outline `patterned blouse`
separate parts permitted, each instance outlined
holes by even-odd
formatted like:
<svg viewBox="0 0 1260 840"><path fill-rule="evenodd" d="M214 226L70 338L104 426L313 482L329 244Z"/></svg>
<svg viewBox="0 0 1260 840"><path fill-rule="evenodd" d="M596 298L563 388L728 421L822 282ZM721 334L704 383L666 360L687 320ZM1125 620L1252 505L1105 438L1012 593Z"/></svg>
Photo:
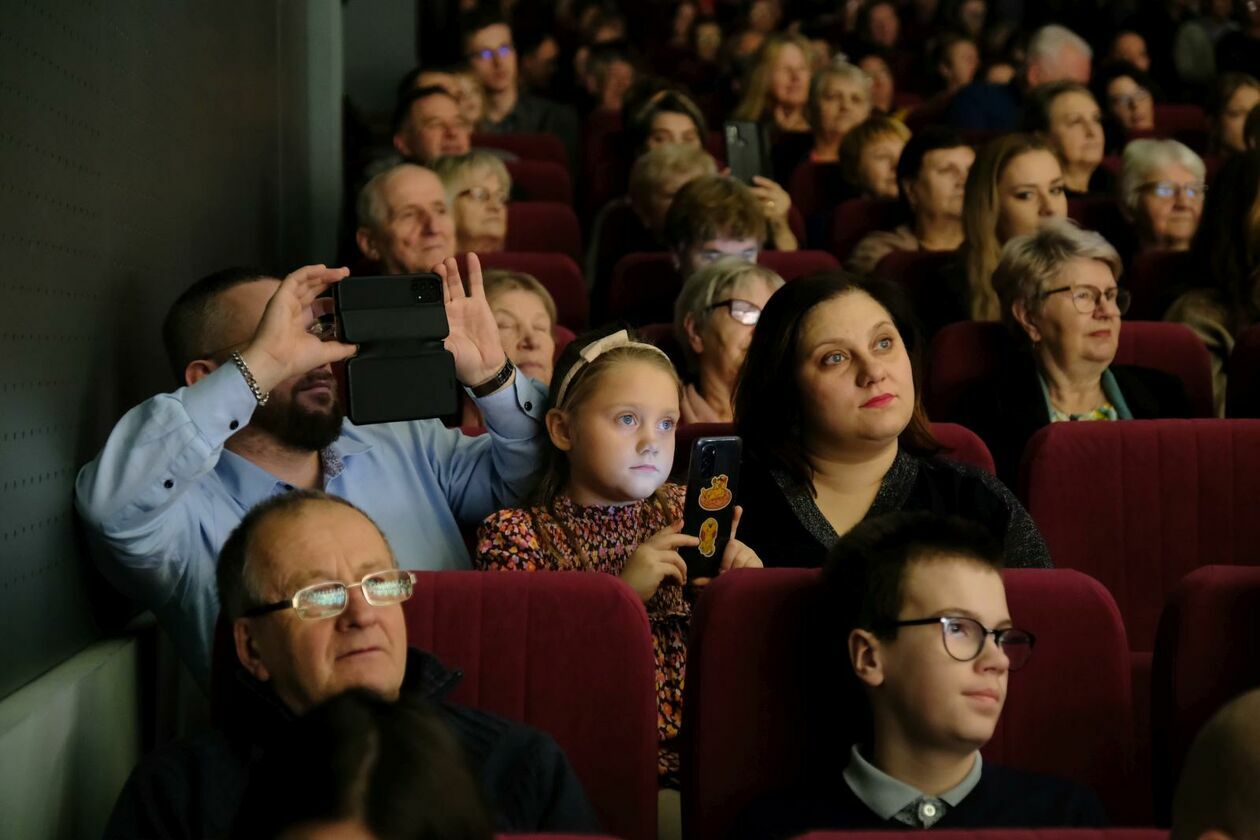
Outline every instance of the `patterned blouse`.
<svg viewBox="0 0 1260 840"><path fill-rule="evenodd" d="M659 494L664 506L651 499L624 506L582 506L565 496L558 497L553 506L556 517L542 507L505 509L490 515L478 529L475 565L483 570L550 571L588 570L620 575L629 556L643 542L680 517L686 492L683 486L667 482ZM681 724L687 637L691 608L680 587L664 583L646 606L653 637L660 746L658 766L662 786L677 788L679 761L677 740Z"/></svg>

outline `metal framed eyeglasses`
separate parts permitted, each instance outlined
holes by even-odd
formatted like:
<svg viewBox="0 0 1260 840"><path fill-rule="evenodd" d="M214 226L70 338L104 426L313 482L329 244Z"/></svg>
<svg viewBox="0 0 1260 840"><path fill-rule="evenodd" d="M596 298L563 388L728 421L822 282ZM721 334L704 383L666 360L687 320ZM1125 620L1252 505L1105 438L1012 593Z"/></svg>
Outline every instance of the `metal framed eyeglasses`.
<svg viewBox="0 0 1260 840"><path fill-rule="evenodd" d="M1071 300L1077 311L1083 314L1089 314L1095 312L1102 300L1115 304L1121 315L1126 313L1131 303L1131 295L1130 290L1112 286L1105 291L1094 286L1078 284L1058 288L1042 292L1039 296L1042 300L1052 295L1067 292L1071 293Z"/></svg>
<svg viewBox="0 0 1260 840"><path fill-rule="evenodd" d="M1150 191L1157 196L1164 199L1174 198L1178 193L1182 194L1186 199L1191 201L1203 199L1208 188L1206 184L1202 183L1178 184L1172 181L1162 180L1142 184L1140 189Z"/></svg>
<svg viewBox="0 0 1260 840"><path fill-rule="evenodd" d="M940 616L893 622L892 627L906 627L939 625L945 650L955 660L965 662L974 660L981 655L988 637L993 636L996 646L1007 656L1009 670L1014 671L1024 666L1031 657L1036 639L1031 632L1015 628L989 629L975 619L958 616Z"/></svg>
<svg viewBox="0 0 1260 840"><path fill-rule="evenodd" d="M729 299L711 304L708 308L712 310L725 307L733 319L742 325L753 326L758 323L762 310L759 306L748 301L740 299Z"/></svg>
<svg viewBox="0 0 1260 840"><path fill-rule="evenodd" d="M360 587L366 601L372 606L385 606L404 602L412 596L416 580L414 572L396 569L390 569L367 574L357 583L347 584L335 581L320 582L300 589L289 599L251 608L244 612L245 617L254 617L293 608L301 620L318 620L335 617L345 611L349 602L349 589Z"/></svg>

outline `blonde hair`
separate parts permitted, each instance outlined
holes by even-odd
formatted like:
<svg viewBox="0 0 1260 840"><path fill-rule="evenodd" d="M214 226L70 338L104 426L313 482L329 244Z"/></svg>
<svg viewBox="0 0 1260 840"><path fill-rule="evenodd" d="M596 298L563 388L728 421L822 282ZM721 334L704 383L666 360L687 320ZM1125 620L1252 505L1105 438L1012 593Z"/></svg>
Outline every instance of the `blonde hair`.
<svg viewBox="0 0 1260 840"><path fill-rule="evenodd" d="M998 184L1010 162L1021 155L1035 151L1054 152L1044 140L1034 135L1012 133L995 138L980 149L969 172L965 187L963 217L964 235L963 258L967 276L970 316L975 321L998 321L1001 317L1001 307L991 279L1001 257L1001 244L998 240L997 229L999 215Z"/></svg>
<svg viewBox="0 0 1260 840"><path fill-rule="evenodd" d="M838 57L827 66L812 75L807 106L807 116L812 130L818 133L821 123L821 101L827 86L833 79L853 82L862 88L869 108L872 92L873 80L864 70Z"/></svg>
<svg viewBox="0 0 1260 840"><path fill-rule="evenodd" d="M633 339L628 343L608 349L589 361L580 355L584 349L609 335L605 331L586 334L573 341L565 350L555 368L550 388L550 411L575 412L595 394L610 370L620 364L638 362L649 364L670 375L681 401L683 386L676 370L665 354L654 346ZM544 456L542 474L534 494L534 507L541 507L559 526L566 541L579 556L584 566L589 566L589 559L581 543L555 508L555 502L564 491L570 476L567 455L549 440ZM555 560L563 559L564 555L548 536L531 509L531 524L542 549ZM662 484L650 499L664 515L666 506Z"/></svg>
<svg viewBox="0 0 1260 840"><path fill-rule="evenodd" d="M1096 260L1105 264L1118 282L1123 269L1121 258L1115 248L1099 233L1082 229L1071 219L1051 219L1043 222L1035 232L1011 238L1002 249L1000 260L992 276L992 285L1000 302L1001 318L1011 333L1018 336L1026 334L1012 312L1014 303L1022 303L1028 311L1035 311L1042 303L1041 293L1058 280L1067 264L1076 259Z"/></svg>
<svg viewBox="0 0 1260 840"><path fill-rule="evenodd" d="M492 269L484 272L484 290L487 300L506 292L516 290L530 292L539 297L554 327L558 318L558 310L553 297L543 284L530 274L506 269Z"/></svg>
<svg viewBox="0 0 1260 840"><path fill-rule="evenodd" d="M812 49L808 40L800 35L784 33L775 33L766 38L759 48L747 77L743 96L732 115L732 119L760 122L767 118L769 109L770 84L774 66L784 48L792 44L800 49L808 67Z"/></svg>
<svg viewBox="0 0 1260 840"><path fill-rule="evenodd" d="M512 184L511 177L501 159L493 154L482 151L471 151L465 154L445 156L437 159L432 165L433 170L441 180L447 195L448 203L453 204L455 199L462 190L466 188L467 183L481 173L490 173L499 181L505 196L510 194Z"/></svg>
<svg viewBox="0 0 1260 840"><path fill-rule="evenodd" d="M710 317L713 303L745 282L760 280L768 285L773 292L785 284L783 278L771 269L754 263L749 263L735 255L721 258L691 274L684 283L675 304L674 333L681 347L689 369L695 370L698 356L691 348L686 328L686 319L690 316L696 330L701 329Z"/></svg>
<svg viewBox="0 0 1260 840"><path fill-rule="evenodd" d="M702 148L673 144L665 144L642 154L636 160L629 175L628 194L632 205L639 208L646 206L652 194L664 180L672 176L690 173L694 173L696 177L716 174L717 166L712 156Z"/></svg>
<svg viewBox="0 0 1260 840"><path fill-rule="evenodd" d="M841 143L839 151L839 163L842 176L846 182L855 187L861 187L860 178L860 164L862 152L867 145L883 138L893 137L907 143L911 136L910 130L900 121L883 115L874 115L853 127L845 136Z"/></svg>

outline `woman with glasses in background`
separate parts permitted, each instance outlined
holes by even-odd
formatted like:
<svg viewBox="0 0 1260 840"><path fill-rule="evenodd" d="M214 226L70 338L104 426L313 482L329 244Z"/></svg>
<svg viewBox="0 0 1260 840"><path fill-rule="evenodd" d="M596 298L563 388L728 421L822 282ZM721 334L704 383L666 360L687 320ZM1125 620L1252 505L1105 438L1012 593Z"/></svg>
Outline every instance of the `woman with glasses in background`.
<svg viewBox="0 0 1260 840"><path fill-rule="evenodd" d="M1119 182L1119 203L1122 211L1133 225L1139 251L1165 250L1184 251L1189 249L1200 222L1206 191L1206 168L1203 160L1184 144L1174 140L1139 139L1132 141L1125 147Z"/></svg>
<svg viewBox="0 0 1260 840"><path fill-rule="evenodd" d="M762 309L773 293L785 283L775 271L736 257L725 257L693 273L687 280L676 301L674 331L682 351L690 381L685 388L680 408L682 423L711 422L731 422L735 384Z"/></svg>
<svg viewBox="0 0 1260 840"><path fill-rule="evenodd" d="M1117 286L1122 267L1118 252L1098 233L1082 230L1069 220L1050 220L1033 233L1014 238L1006 244L992 281L1001 305L1002 319L1019 345L1019 351L1005 354L1000 368L992 377L977 383L963 399L960 419L983 438L993 455L1001 479L1013 486L1024 445L1037 430L1050 423L1066 421L1105 421L1189 416L1188 400L1181 382L1170 374L1138 367L1114 365L1123 315L1131 301L1127 290Z"/></svg>
<svg viewBox="0 0 1260 840"><path fill-rule="evenodd" d="M484 253L505 251L508 218L507 205L511 189L511 178L502 160L487 152L474 151L467 154L440 158L432 167L442 181L455 220L457 251Z"/></svg>

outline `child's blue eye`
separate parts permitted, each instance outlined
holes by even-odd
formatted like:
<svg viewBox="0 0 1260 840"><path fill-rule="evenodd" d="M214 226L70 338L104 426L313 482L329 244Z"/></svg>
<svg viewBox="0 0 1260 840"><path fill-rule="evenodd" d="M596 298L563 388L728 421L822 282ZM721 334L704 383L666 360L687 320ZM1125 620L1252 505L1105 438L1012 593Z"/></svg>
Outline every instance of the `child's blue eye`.
<svg viewBox="0 0 1260 840"><path fill-rule="evenodd" d="M675 422L672 418L667 418L660 421L659 428L664 431L669 431L675 428Z"/></svg>
<svg viewBox="0 0 1260 840"><path fill-rule="evenodd" d="M627 426L630 426L636 424L636 418L631 414L623 414L616 418L617 423Z"/></svg>

